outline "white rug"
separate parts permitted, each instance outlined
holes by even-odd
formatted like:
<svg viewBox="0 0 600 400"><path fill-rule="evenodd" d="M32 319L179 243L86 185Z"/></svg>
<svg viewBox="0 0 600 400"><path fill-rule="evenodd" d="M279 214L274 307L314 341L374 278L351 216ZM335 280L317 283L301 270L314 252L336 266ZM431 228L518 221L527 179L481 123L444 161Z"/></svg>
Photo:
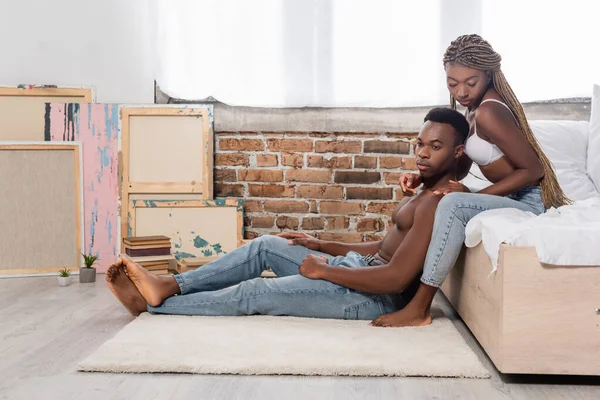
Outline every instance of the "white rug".
<svg viewBox="0 0 600 400"><path fill-rule="evenodd" d="M410 376L486 378L490 375L447 317L437 317L429 327L411 328L377 328L368 326L368 321L333 320L267 316L215 317L158 315L143 313L78 365L78 371L89 371L149 373L154 372L169 372L211 374L274 375L286 374L299 375Z"/></svg>

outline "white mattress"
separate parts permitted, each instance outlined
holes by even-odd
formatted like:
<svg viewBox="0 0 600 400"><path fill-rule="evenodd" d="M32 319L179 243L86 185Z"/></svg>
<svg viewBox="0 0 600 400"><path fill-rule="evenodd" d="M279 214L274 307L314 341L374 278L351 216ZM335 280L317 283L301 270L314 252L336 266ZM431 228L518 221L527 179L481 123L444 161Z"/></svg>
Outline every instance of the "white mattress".
<svg viewBox="0 0 600 400"><path fill-rule="evenodd" d="M532 246L536 248L539 260L544 263L563 266L600 266L600 198L596 197L576 202L572 205L551 209L539 216L515 209L502 209L485 211L470 220L466 228L466 238L465 243L467 247L474 247L483 241L483 246L492 261L494 271L496 270L500 245L504 243L516 246Z"/></svg>

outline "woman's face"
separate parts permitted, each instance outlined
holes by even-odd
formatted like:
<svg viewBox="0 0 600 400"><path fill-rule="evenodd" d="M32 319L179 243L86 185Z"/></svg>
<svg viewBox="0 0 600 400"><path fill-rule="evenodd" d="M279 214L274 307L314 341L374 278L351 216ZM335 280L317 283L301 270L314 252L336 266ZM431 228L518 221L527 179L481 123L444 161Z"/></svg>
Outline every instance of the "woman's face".
<svg viewBox="0 0 600 400"><path fill-rule="evenodd" d="M489 72L479 70L471 68L455 63L447 63L445 68L447 79L447 86L450 93L455 100L465 107L470 108L478 104L487 90L489 86L491 76Z"/></svg>

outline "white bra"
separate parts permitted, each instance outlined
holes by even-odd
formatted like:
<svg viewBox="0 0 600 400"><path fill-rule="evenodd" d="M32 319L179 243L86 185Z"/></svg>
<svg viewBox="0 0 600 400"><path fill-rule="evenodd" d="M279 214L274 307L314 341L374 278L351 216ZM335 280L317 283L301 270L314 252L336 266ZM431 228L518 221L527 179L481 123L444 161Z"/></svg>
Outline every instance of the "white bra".
<svg viewBox="0 0 600 400"><path fill-rule="evenodd" d="M496 145L486 141L477 135L476 126L476 119L474 122L474 133L468 137L465 146L465 152L470 159L477 164L481 166L487 165L501 158L504 154ZM500 101L493 99L486 99L480 103L480 105L486 102L491 101L501 104L512 112L506 104Z"/></svg>

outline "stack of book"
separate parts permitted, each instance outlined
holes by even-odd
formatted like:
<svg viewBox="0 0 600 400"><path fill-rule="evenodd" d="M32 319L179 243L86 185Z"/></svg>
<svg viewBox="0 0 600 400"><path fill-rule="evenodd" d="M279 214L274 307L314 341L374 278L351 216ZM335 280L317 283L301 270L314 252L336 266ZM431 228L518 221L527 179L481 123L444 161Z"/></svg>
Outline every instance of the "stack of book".
<svg viewBox="0 0 600 400"><path fill-rule="evenodd" d="M127 237L123 239L125 251L125 254L133 261L145 268L152 273L158 275L169 274L170 265L174 262L175 258L171 253L171 241L169 237L161 236L149 236Z"/></svg>

